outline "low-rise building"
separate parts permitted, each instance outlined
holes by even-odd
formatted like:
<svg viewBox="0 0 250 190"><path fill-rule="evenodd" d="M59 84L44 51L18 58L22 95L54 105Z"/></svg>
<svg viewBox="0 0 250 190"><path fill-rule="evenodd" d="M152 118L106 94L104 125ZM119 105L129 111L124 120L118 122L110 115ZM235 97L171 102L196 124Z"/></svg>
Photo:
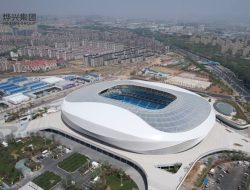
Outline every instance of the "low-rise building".
<svg viewBox="0 0 250 190"><path fill-rule="evenodd" d="M24 72L41 71L46 71L53 70L57 68L57 61L53 60L25 60L23 61L18 61L13 64L14 72Z"/></svg>
<svg viewBox="0 0 250 190"><path fill-rule="evenodd" d="M29 101L30 99L29 97L21 93L17 93L15 94L3 97L4 102L5 101L16 105L16 104L20 104L20 103Z"/></svg>

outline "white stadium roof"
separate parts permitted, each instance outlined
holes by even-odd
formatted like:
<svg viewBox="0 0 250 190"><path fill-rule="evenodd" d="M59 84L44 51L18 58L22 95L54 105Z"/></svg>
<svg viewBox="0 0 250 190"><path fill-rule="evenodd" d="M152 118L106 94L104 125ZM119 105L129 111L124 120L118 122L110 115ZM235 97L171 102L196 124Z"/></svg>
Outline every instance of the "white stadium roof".
<svg viewBox="0 0 250 190"><path fill-rule="evenodd" d="M65 98L62 108L63 119L68 126L84 135L87 135L114 146L131 151L143 153L156 152L168 152L170 153L182 151L193 146L202 140L206 136L213 126L215 122L215 116L212 108L206 100L196 94L181 88L165 84L141 81L129 81L114 81L104 82L88 86L76 91ZM137 87L143 87L144 93L151 92L150 97L158 93L158 97L166 98L169 102L160 108L156 106L149 110L147 106L142 107L126 102L103 96L102 93L110 93L110 91L120 94L123 89L116 88L120 86L126 86L125 90L136 87L137 88L131 90L134 91L143 99L137 101L144 101L142 92L138 92ZM168 98L172 98L170 102Z"/></svg>

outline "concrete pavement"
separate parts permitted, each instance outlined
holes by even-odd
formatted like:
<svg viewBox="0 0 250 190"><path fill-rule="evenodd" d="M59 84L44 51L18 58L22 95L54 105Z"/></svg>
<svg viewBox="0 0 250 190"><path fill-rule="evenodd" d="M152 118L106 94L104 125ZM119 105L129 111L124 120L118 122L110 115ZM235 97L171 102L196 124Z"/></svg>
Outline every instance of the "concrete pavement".
<svg viewBox="0 0 250 190"><path fill-rule="evenodd" d="M52 129L57 130L70 135L76 138L94 145L99 147L112 153L120 156L126 159L131 161L143 169L147 177L148 183L148 189L153 190L164 190L168 189L171 190L177 189L189 170L193 163L202 157L209 153L215 152L221 150L239 150L243 151L248 152L250 151L250 139L241 135L218 123L216 124L208 135L201 143L194 147L186 151L177 154L159 155L149 155L137 154L121 150L98 143L80 135L71 130L62 122L61 117L61 113L57 112L49 115L47 117L39 118L30 122L26 130L30 132L39 130L48 129ZM167 165L176 163L177 162L183 163L177 174L173 174L157 168L156 165Z"/></svg>

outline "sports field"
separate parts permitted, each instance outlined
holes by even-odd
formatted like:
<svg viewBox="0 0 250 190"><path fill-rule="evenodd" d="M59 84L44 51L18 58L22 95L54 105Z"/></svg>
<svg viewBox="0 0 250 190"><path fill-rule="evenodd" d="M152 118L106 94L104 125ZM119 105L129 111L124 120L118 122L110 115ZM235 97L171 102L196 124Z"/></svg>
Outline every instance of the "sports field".
<svg viewBox="0 0 250 190"><path fill-rule="evenodd" d="M45 190L49 190L53 187L59 182L61 181L61 177L57 175L52 172L46 171L46 172L42 174L33 180L33 182Z"/></svg>
<svg viewBox="0 0 250 190"><path fill-rule="evenodd" d="M85 156L79 153L73 153L73 154L62 161L58 163L58 166L64 170L68 172L73 172L75 171L85 164L86 164L88 158Z"/></svg>

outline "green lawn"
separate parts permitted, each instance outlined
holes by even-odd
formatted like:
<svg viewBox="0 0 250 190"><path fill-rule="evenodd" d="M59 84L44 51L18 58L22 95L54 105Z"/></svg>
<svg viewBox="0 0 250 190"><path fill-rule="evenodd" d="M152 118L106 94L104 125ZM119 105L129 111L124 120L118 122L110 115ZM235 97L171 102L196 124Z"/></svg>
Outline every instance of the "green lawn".
<svg viewBox="0 0 250 190"><path fill-rule="evenodd" d="M73 154L67 158L60 162L58 164L59 167L68 172L73 172L80 168L82 166L86 163L88 158L85 156L79 153L75 153Z"/></svg>
<svg viewBox="0 0 250 190"><path fill-rule="evenodd" d="M15 166L17 160L15 160L11 154L7 149L7 148L0 147L0 155L1 153L0 160L0 177L4 179L1 180L3 181L9 185L13 182L15 182L19 180L20 176L22 176L21 172L16 169Z"/></svg>
<svg viewBox="0 0 250 190"><path fill-rule="evenodd" d="M24 138L23 137L22 142L16 142L16 139L11 139L14 137L10 135L7 139L8 143L8 147L6 147L0 146L0 155L1 153L0 162L0 176L4 182L11 186L12 181L14 183L18 181L19 181L22 176L21 172L16 169L15 166L16 162L17 162L22 159L27 158L27 159L31 158L32 155L36 155L37 152L40 152L48 148L49 144L52 148L52 141L47 139L46 146L45 145L45 140L41 137L35 137L33 136L28 138ZM31 144L33 145L33 151L32 149L26 147Z"/></svg>
<svg viewBox="0 0 250 190"><path fill-rule="evenodd" d="M110 176L106 176L106 181L108 186L109 185L111 188L111 190L129 190L138 189L137 185L135 183L132 179L124 179L122 180L123 186L121 186L121 180L120 176L116 175L112 175Z"/></svg>
<svg viewBox="0 0 250 190"><path fill-rule="evenodd" d="M139 189L134 181L127 175L122 171L118 170L120 169L113 168L109 166L108 167L102 166L101 165L102 169L100 167L99 170L101 171L97 172L100 177L100 179L98 182L94 183L92 187L90 187L94 190L102 190L106 188L106 187L110 187L110 190L137 190ZM122 187L121 184L121 173L122 175ZM93 174L93 176L97 176L96 174Z"/></svg>
<svg viewBox="0 0 250 190"><path fill-rule="evenodd" d="M57 175L52 172L46 171L46 172L42 174L33 180L33 182L42 188L46 190L50 190L53 187L59 182L61 181L61 177Z"/></svg>

